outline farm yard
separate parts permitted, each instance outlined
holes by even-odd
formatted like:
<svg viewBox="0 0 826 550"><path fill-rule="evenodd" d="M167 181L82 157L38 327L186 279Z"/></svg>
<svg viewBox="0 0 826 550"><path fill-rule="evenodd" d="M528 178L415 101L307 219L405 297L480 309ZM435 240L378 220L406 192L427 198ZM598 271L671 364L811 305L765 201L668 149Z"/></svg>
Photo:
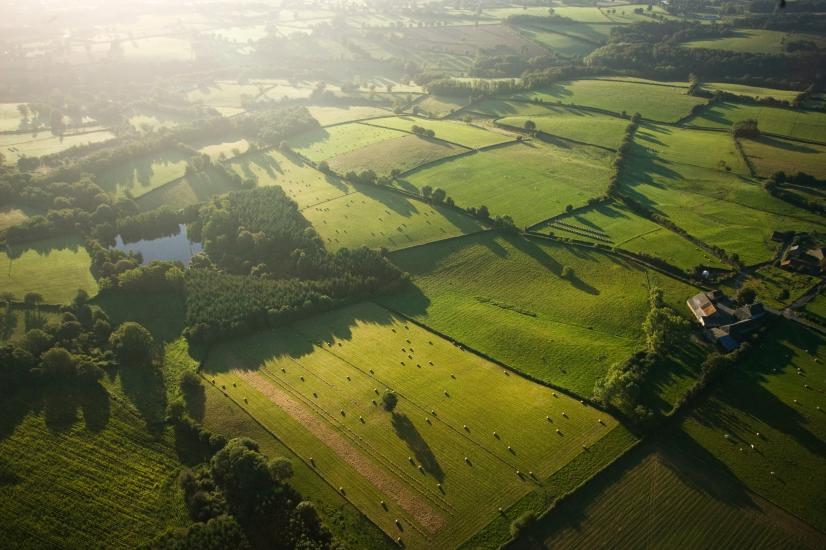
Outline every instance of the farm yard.
<svg viewBox="0 0 826 550"><path fill-rule="evenodd" d="M760 0L734 5L531 2L287 2L133 3L123 9L55 0L41 4L11 2L0 24L0 313L0 537L11 548L429 549L492 550L568 548L826 548L824 333L826 322L826 91L820 72L826 64L826 15L816 0L777 6Z"/></svg>
<svg viewBox="0 0 826 550"><path fill-rule="evenodd" d="M526 494L617 425L611 417L502 369L375 305L366 303L217 349L203 373L270 430L276 431L300 456L387 531L395 530L410 547L456 545L497 515L497 510ZM376 404L388 388L398 396L399 403L391 414Z"/></svg>
<svg viewBox="0 0 826 550"><path fill-rule="evenodd" d="M418 189L428 185L435 189L440 187L459 205L465 207L485 205L493 215L510 215L518 226L531 225L553 215L562 213L569 204L581 206L589 199L606 192L610 154L600 149L561 142L550 144L535 140L500 147L445 161L405 175L402 185L409 184Z"/></svg>
<svg viewBox="0 0 826 550"><path fill-rule="evenodd" d="M536 378L568 389L580 395L590 395L596 380L613 363L628 355L641 345L640 324L647 311L650 284L663 287L669 300L679 305L694 292L690 286L648 272L638 265L595 251L538 240L511 239L489 234L480 234L398 253L392 257L412 278L413 286L398 295L381 298L381 303ZM487 319L482 325L473 319ZM572 274L562 276L566 267Z"/></svg>

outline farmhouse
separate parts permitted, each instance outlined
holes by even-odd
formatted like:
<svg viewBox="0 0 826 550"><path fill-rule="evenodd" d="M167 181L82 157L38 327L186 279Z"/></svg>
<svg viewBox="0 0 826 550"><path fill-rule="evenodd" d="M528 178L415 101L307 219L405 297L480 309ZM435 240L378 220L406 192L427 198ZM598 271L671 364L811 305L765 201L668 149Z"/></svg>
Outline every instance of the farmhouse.
<svg viewBox="0 0 826 550"><path fill-rule="evenodd" d="M787 270L815 275L821 273L826 267L826 248L821 247L811 248L804 248L799 245L794 245L788 249L781 263L781 267Z"/></svg>
<svg viewBox="0 0 826 550"><path fill-rule="evenodd" d="M697 320L704 328L705 336L729 352L739 346L738 338L750 333L761 325L765 317L766 313L762 303L758 303L737 307L719 290L699 293L688 300L687 304Z"/></svg>

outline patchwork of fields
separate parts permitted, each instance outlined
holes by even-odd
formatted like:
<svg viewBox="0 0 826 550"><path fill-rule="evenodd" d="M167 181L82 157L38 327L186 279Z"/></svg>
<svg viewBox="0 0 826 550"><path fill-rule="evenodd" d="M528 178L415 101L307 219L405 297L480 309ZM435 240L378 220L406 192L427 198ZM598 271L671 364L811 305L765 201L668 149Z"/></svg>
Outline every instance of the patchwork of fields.
<svg viewBox="0 0 826 550"><path fill-rule="evenodd" d="M220 347L212 353L204 375L281 439L335 487L389 533L397 533L409 547L429 547L459 544L497 515L498 508L509 506L617 426L612 417L508 372L375 305L363 304L341 310L273 332L267 332ZM395 392L400 402L391 414L376 404L385 388Z"/></svg>
<svg viewBox="0 0 826 550"><path fill-rule="evenodd" d="M40 132L35 136L28 134L12 134L0 135L0 152L5 158L7 164L16 163L20 158L45 156L63 151L72 147L108 141L116 136L107 130L97 130L78 133L73 133L62 136L55 136L47 131Z"/></svg>
<svg viewBox="0 0 826 550"><path fill-rule="evenodd" d="M534 116L506 116L497 120L498 123L519 128L524 128L527 121L532 121L535 125L536 130L550 135L588 144L614 149L619 147L628 125L628 121L620 118L583 110L554 107L549 107L544 111L537 111Z"/></svg>
<svg viewBox="0 0 826 550"><path fill-rule="evenodd" d="M688 124L705 127L718 128L729 128L736 122L748 119L757 120L759 129L763 132L802 139L826 142L826 114L822 112L737 103L721 102L701 111L698 115L688 120Z"/></svg>

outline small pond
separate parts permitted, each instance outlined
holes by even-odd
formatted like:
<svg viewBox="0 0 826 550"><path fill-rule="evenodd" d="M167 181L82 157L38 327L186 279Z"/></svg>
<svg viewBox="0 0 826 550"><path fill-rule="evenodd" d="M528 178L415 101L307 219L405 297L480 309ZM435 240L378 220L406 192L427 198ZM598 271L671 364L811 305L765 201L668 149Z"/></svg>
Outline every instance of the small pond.
<svg viewBox="0 0 826 550"><path fill-rule="evenodd" d="M185 224L180 224L178 232L172 235L149 240L142 240L125 244L119 234L116 238L115 248L127 252L136 252L142 255L144 264L156 260L181 261L184 265L188 265L192 256L203 249L202 244L190 241L187 236L187 232Z"/></svg>

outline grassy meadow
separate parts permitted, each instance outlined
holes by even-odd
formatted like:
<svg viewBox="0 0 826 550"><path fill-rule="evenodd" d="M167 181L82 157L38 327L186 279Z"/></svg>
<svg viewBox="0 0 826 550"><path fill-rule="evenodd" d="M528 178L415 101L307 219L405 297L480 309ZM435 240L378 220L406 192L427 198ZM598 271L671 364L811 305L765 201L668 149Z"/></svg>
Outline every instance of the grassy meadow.
<svg viewBox="0 0 826 550"><path fill-rule="evenodd" d="M498 507L506 507L528 493L616 427L616 421L607 415L504 370L373 304L359 304L278 329L231 342L213 350L203 374L275 434L341 492L392 537L399 536L407 547L456 546L498 515ZM391 415L373 403L387 387L397 394L400 403Z"/></svg>
<svg viewBox="0 0 826 550"><path fill-rule="evenodd" d="M728 468L746 487L822 531L826 528L826 505L819 481L826 445L826 420L824 390L826 347L824 337L791 321L780 320L756 345L743 364L722 380L714 393L682 423L682 429L694 441Z"/></svg>
<svg viewBox="0 0 826 550"><path fill-rule="evenodd" d="M544 233L551 232L562 237L568 237L607 245L637 253L643 253L658 257L679 268L688 271L699 265L723 269L728 268L720 260L683 237L651 221L636 214L619 204L601 204L560 218L540 229Z"/></svg>
<svg viewBox="0 0 826 550"><path fill-rule="evenodd" d="M823 38L817 35L809 34L792 34L781 31L762 29L743 29L732 32L732 36L684 42L683 47L725 50L735 52L740 52L758 54L780 54L785 53L783 44L785 40L811 40L817 43L823 43Z"/></svg>
<svg viewBox="0 0 826 550"><path fill-rule="evenodd" d="M734 173L682 164L668 164L637 148L621 177L623 192L656 213L666 216L679 227L708 244L719 246L730 253L737 253L747 265L769 260L774 254L777 243L772 242L770 237L773 230L822 231L826 226L819 216L794 207L769 195L758 183ZM720 156L704 160L712 163Z"/></svg>
<svg viewBox="0 0 826 550"><path fill-rule="evenodd" d="M590 111L557 107L548 107L547 111L535 116L508 116L498 119L499 123L524 129L525 122L529 120L535 124L537 130L554 136L598 146L615 149L619 146L625 133L629 121L619 118L601 114Z"/></svg>
<svg viewBox="0 0 826 550"><path fill-rule="evenodd" d="M233 160L229 166L243 178L256 177L258 186L267 186L278 185L298 204L299 208L304 208L340 197L353 191L352 187L342 180L324 174L294 155L286 154L274 149L254 152Z"/></svg>
<svg viewBox="0 0 826 550"><path fill-rule="evenodd" d="M467 152L466 148L443 141L430 139L408 134L368 145L336 157L329 162L329 166L337 173L344 174L350 171L359 172L368 169L372 170L380 176L389 174L394 170L407 171L428 163Z"/></svg>
<svg viewBox="0 0 826 550"><path fill-rule="evenodd" d="M675 163L719 170L748 176L748 167L738 152L731 134L724 132L712 132L671 127L662 125L643 124L635 134L635 153L650 157L667 176L669 173L668 168Z"/></svg>
<svg viewBox="0 0 826 550"><path fill-rule="evenodd" d="M81 239L69 236L52 238L36 241L13 247L10 254L8 248L0 252L0 286L5 291L12 292L19 301L28 292L38 292L43 296L44 302L56 304L69 303L79 288L94 296L99 288L90 271L91 259Z"/></svg>
<svg viewBox="0 0 826 550"><path fill-rule="evenodd" d="M762 301L768 306L779 310L791 305L817 284L821 279L806 274L791 272L772 265L767 265L751 272L740 282L742 287L747 287L755 290L758 301ZM727 284L722 287L732 295L737 291Z"/></svg>
<svg viewBox="0 0 826 550"><path fill-rule="evenodd" d="M38 157L58 153L75 146L79 146L107 141L116 137L111 132L103 130L69 134L62 136L55 136L47 131L41 131L34 137L30 134L12 134L0 135L0 152L4 155L6 164L12 164L24 157Z"/></svg>
<svg viewBox="0 0 826 550"><path fill-rule="evenodd" d="M389 110L380 107L366 106L346 106L342 107L320 106L308 106L309 113L323 126L337 124L376 117L388 116Z"/></svg>
<svg viewBox="0 0 826 550"><path fill-rule="evenodd" d="M436 207L422 201L414 200L396 192L373 186L356 186L355 192L303 209L302 213L313 225L329 249L366 247L394 250L465 234L481 231L483 227L477 221L452 209Z"/></svg>
<svg viewBox="0 0 826 550"><path fill-rule="evenodd" d="M689 114L693 106L705 103L705 99L687 95L687 89L669 84L663 85L654 82L609 80L577 80L555 84L541 90L516 94L513 98L524 100L540 100L546 103L556 103L597 108L619 114L624 111L630 116L637 112L647 119L666 122L675 122Z"/></svg>
<svg viewBox="0 0 826 550"><path fill-rule="evenodd" d="M583 206L588 199L603 194L607 187L611 154L600 149L557 141L553 144L535 140L530 142L523 142L445 161L409 174L401 185L409 184L418 189L428 185L434 188L443 188L458 205L465 207L485 205L493 215L510 215L518 226L530 225L564 211L566 205Z"/></svg>
<svg viewBox="0 0 826 550"><path fill-rule="evenodd" d="M416 117L387 117L389 118L374 119L364 123L373 126L389 128L409 132L414 125L433 130L436 138L447 141L470 148L478 148L502 143L514 140L513 136L491 131L462 122L443 120L432 120Z"/></svg>
<svg viewBox="0 0 826 550"><path fill-rule="evenodd" d="M748 97L755 99L773 98L778 100L791 102L799 95L800 91L790 90L784 90L738 84L718 82L704 83L701 84L703 89L713 92L718 90L737 95Z"/></svg>
<svg viewBox="0 0 826 550"><path fill-rule="evenodd" d="M149 210L164 206L168 206L172 208L182 208L186 206L206 201L213 196L227 193L238 189L234 184L220 173L214 170L210 169L185 176L173 183L157 187L150 193L145 193L136 200L141 210Z"/></svg>
<svg viewBox="0 0 826 550"><path fill-rule="evenodd" d="M464 99L452 97L429 95L429 94L414 103L425 114L431 117L439 118L447 116L461 109L469 104L469 99Z"/></svg>
<svg viewBox="0 0 826 550"><path fill-rule="evenodd" d="M184 176L188 159L186 155L176 150L171 150L160 153L137 158L120 165L97 174L96 181L102 188L116 197L122 197L129 193L133 198L138 198L174 180Z"/></svg>
<svg viewBox="0 0 826 550"><path fill-rule="evenodd" d="M611 364L622 360L641 347L641 324L647 312L650 285L662 286L669 300L682 311L685 300L695 292L692 288L676 281L647 272L638 265L595 251L538 240L499 236L489 233L445 242L394 254L393 260L412 276L412 284L406 291L380 298L382 303L530 375L590 397L595 382ZM563 267L572 269L572 276L562 277Z"/></svg>
<svg viewBox="0 0 826 550"><path fill-rule="evenodd" d="M804 172L821 179L826 178L826 145L817 145L806 143L795 142L767 136L763 136L757 140L741 140L741 144L746 155L754 167L758 176L769 177L776 172L781 170L789 174Z"/></svg>
<svg viewBox="0 0 826 550"><path fill-rule="evenodd" d="M297 152L315 162L325 161L342 154L350 152L365 146L404 135L400 131L354 123L349 123L330 127L312 130L288 140L290 147Z"/></svg>
<svg viewBox="0 0 826 550"><path fill-rule="evenodd" d="M826 142L826 113L814 111L726 102L721 102L703 110L696 116L691 118L687 123L697 126L717 128L728 128L736 122L748 119L757 120L759 129L763 132L796 138Z"/></svg>

